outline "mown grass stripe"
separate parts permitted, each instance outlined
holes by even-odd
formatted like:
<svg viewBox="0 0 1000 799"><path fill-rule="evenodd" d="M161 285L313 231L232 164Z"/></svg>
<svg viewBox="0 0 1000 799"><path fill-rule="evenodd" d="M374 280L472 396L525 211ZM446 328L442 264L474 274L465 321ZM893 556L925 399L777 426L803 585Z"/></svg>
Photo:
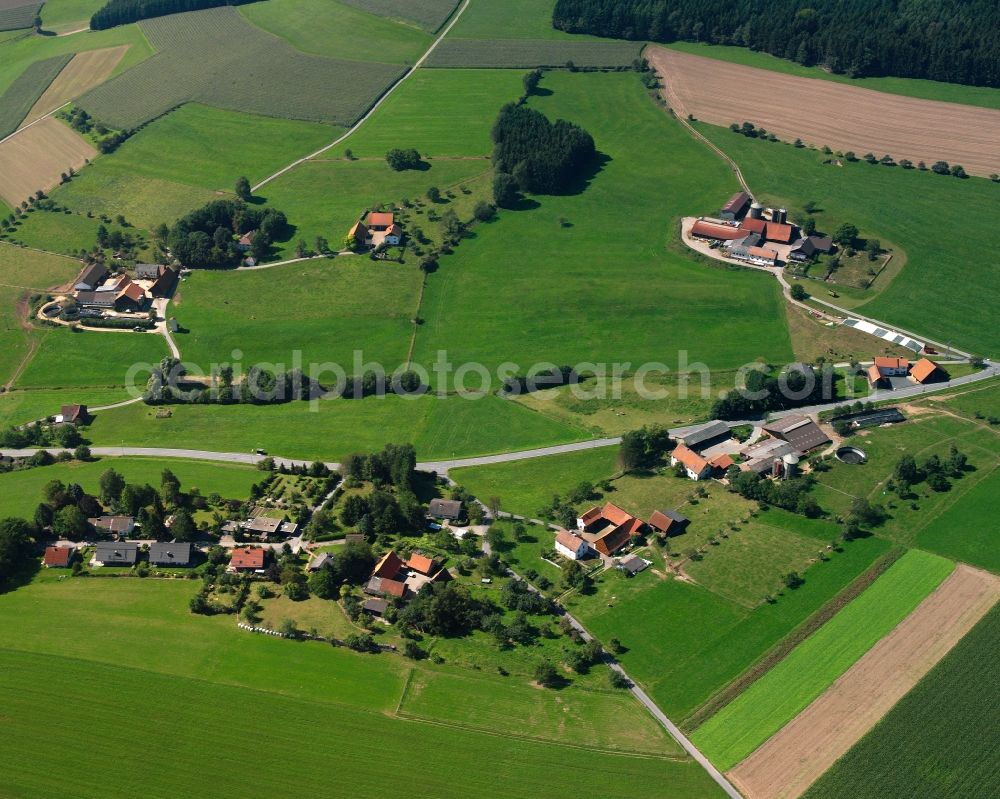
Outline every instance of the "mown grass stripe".
<svg viewBox="0 0 1000 799"><path fill-rule="evenodd" d="M952 561L914 549L907 553L868 589L786 657L783 661L691 735L693 742L722 770L730 769L753 751L816 698L879 640L887 634L947 577L954 567Z"/></svg>

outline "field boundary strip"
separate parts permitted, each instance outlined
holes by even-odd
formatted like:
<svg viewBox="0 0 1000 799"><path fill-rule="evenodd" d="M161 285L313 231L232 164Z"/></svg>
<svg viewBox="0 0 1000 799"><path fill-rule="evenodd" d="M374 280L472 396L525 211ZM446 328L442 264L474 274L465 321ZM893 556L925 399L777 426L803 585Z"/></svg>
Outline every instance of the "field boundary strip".
<svg viewBox="0 0 1000 799"><path fill-rule="evenodd" d="M825 691L859 659L887 635L941 584L956 566L948 559L919 550L910 550L866 590L796 648L772 670L699 728L691 738L719 768L727 771L744 759L782 728Z"/></svg>
<svg viewBox="0 0 1000 799"><path fill-rule="evenodd" d="M962 564L887 636L880 641L806 709L727 775L749 799L796 799L858 741L948 653L1000 599L1000 577Z"/></svg>
<svg viewBox="0 0 1000 799"><path fill-rule="evenodd" d="M829 600L801 623L741 675L710 697L690 714L683 722L686 729L693 730L717 713L786 658L794 648L820 628L845 606L859 596L895 563L906 552L905 548L898 546L888 551L836 595Z"/></svg>

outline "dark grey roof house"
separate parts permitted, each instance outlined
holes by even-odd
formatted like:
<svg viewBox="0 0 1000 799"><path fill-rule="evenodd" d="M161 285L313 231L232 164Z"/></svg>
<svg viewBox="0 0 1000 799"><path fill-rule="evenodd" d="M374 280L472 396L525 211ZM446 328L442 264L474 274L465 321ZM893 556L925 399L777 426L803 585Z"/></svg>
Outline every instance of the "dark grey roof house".
<svg viewBox="0 0 1000 799"><path fill-rule="evenodd" d="M151 565L185 567L191 564L192 547L191 543L166 543L158 542L150 545L149 552L149 561Z"/></svg>
<svg viewBox="0 0 1000 799"><path fill-rule="evenodd" d="M101 542L95 546L94 561L99 564L109 566L133 566L137 561L139 545L135 543L115 542Z"/></svg>
<svg viewBox="0 0 1000 799"><path fill-rule="evenodd" d="M462 506L460 501L435 498L430 501L429 506L429 512L432 517L440 519L455 520L461 516L462 510Z"/></svg>
<svg viewBox="0 0 1000 799"><path fill-rule="evenodd" d="M141 264L137 263L135 266L136 279L147 280L155 280L159 277L161 267L157 264Z"/></svg>
<svg viewBox="0 0 1000 799"><path fill-rule="evenodd" d="M78 276L73 288L78 291L93 291L108 274L108 270L101 264L92 264L85 267Z"/></svg>

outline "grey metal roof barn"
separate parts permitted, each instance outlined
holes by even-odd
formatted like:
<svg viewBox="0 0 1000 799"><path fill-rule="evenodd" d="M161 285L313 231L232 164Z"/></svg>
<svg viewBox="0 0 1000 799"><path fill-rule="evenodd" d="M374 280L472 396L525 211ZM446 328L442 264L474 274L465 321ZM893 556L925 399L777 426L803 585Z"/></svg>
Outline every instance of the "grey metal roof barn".
<svg viewBox="0 0 1000 799"><path fill-rule="evenodd" d="M690 448L697 448L719 439L730 437L730 429L725 422L716 420L707 423L668 430L670 437L679 442L684 444Z"/></svg>

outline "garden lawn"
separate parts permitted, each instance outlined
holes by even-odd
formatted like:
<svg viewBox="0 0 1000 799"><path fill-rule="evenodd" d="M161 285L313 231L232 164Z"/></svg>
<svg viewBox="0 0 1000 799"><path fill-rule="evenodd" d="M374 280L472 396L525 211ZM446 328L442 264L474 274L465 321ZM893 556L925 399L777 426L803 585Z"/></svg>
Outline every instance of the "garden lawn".
<svg viewBox="0 0 1000 799"><path fill-rule="evenodd" d="M470 182L477 176L490 171L489 162L484 159L434 160L426 170L392 171L383 159L354 161L338 160L316 160L307 162L264 187L261 192L270 206L285 212L295 229L294 235L288 241L278 243L279 255L285 258L294 258L297 241L303 240L308 248L313 248L317 235L327 238L332 248L340 249L351 227L365 211L379 204L389 204L407 198L423 197L430 186L437 186L442 191ZM414 222L429 226L423 210L414 208ZM439 214L451 205L447 198L434 205ZM418 259L411 255L408 261L414 269Z"/></svg>
<svg viewBox="0 0 1000 799"><path fill-rule="evenodd" d="M986 226L1000 222L1000 211L995 210L995 185L983 178L961 180L928 172L845 162L842 167L821 163L829 157L820 152L747 138L722 128L699 124L697 128L737 161L761 203L787 207L793 217L809 200L817 203L821 211L816 214L819 230L831 233L843 222L851 222L859 228L861 236L893 241L906 252L905 268L871 300L851 303L847 297L839 299L865 315L965 349L992 352L1000 345L1000 272L985 259L975 238L960 235L928 236L927 230L963 230L971 218L980 218ZM885 214L885 197L894 197L893 214Z"/></svg>
<svg viewBox="0 0 1000 799"><path fill-rule="evenodd" d="M541 508L548 505L555 494L564 495L584 481L594 483L612 476L617 469L616 463L618 447L611 446L521 461L455 469L450 472L450 477L485 502L491 497L500 497L502 510L519 515L535 517Z"/></svg>
<svg viewBox="0 0 1000 799"><path fill-rule="evenodd" d="M240 8L240 13L254 24L283 38L299 50L323 56L355 60L413 64L431 44L432 37L425 32L331 0L273 0L267 3L254 3Z"/></svg>
<svg viewBox="0 0 1000 799"><path fill-rule="evenodd" d="M388 443L413 442L421 459L458 457L525 449L585 439L586 433L529 412L513 404L489 396L479 400L427 397L412 399L390 396L380 399L319 401L313 409L307 401L274 406L237 405L229 406L170 406L168 418L157 418L157 408L137 404L97 414L86 435L96 444L147 446L164 446L242 452L260 447L277 456L334 461L352 453L373 451Z"/></svg>
<svg viewBox="0 0 1000 799"><path fill-rule="evenodd" d="M423 274L415 265L375 262L365 258L343 257L237 273L205 270L190 275L180 287L181 301L173 307L179 323L190 332L176 338L186 361L210 373L211 364L231 360L234 349L244 353L238 358L244 370L254 363L284 364L292 369L296 352L302 358L303 370L308 376L310 364L337 363L349 374L362 374L362 369L355 365L355 352L359 353L358 364L380 362L388 374L405 364Z"/></svg>
<svg viewBox="0 0 1000 799"><path fill-rule="evenodd" d="M719 769L728 771L794 717L912 611L944 580L955 566L951 561L913 549L905 555L863 593L796 648L782 661L698 729L691 739Z"/></svg>
<svg viewBox="0 0 1000 799"><path fill-rule="evenodd" d="M633 369L646 362L662 362L675 369L683 355L717 369L732 368L760 356L775 362L791 359L791 348L777 285L762 274L708 267L666 248L676 238L678 216L709 211L736 188L724 164L696 142L651 101L634 73L585 73L547 72L541 86L551 94L531 99L530 104L553 119L562 117L583 126L592 134L604 160L599 170L574 193L557 197L537 197L538 208L502 212L496 222L475 228L475 238L462 243L429 279L422 314L426 320L417 337L417 361L445 348L454 362L477 361L489 367L511 361L523 371L537 363L573 364L629 362Z"/></svg>
<svg viewBox="0 0 1000 799"><path fill-rule="evenodd" d="M151 366L157 364L169 352L163 337L154 332L83 331L75 332L66 327L44 329L38 333L39 348L15 383L18 388L61 388L126 386L130 381L130 371L135 375L131 383L141 391L145 388Z"/></svg>
<svg viewBox="0 0 1000 799"><path fill-rule="evenodd" d="M851 78L843 74L834 74L821 67L806 67L792 61L742 47L688 42L674 42L665 46L679 51L772 71L803 77L828 80L856 87L917 98L978 106L987 108L1000 109L1000 89L981 86L970 86L929 80L893 77Z"/></svg>
<svg viewBox="0 0 1000 799"><path fill-rule="evenodd" d="M997 541L996 520L1000 514L1000 469L994 468L989 474L917 534L916 541L919 546L955 559L1000 573L1000 548Z"/></svg>
<svg viewBox="0 0 1000 799"><path fill-rule="evenodd" d="M231 617L199 618L186 609L198 583L189 580L77 579L46 571L31 584L0 597L0 634L8 647L0 651L0 688L10 699L3 712L12 733L0 743L0 755L8 765L4 783L25 796L133 797L139 780L147 797L176 796L178 789L199 794L208 771L219 777L218 796L263 797L291 791L313 793L329 787L330 768L359 791L373 791L384 783L384 758L406 763L418 757L427 768L409 779L414 790L430 797L506 796L540 790L553 797L589 796L586 770L594 751L440 724L404 723L393 717L405 682L405 662L397 656L359 655L320 644L291 642L237 630ZM695 763L603 754L602 767L616 778L599 790L602 797L625 797L640 789L678 799L716 796L716 787ZM246 782L244 757L222 757L204 741L257 735L266 727L275 744L255 757L255 779ZM355 743L287 771L300 750L302 729L318 737L347 736ZM165 775L150 771L140 759L121 760L121 752L139 740L153 749L171 749L181 765ZM515 691L507 701L516 717L538 707L527 695ZM598 704L580 714L595 721L608 716ZM66 758L95 765L86 769L61 769ZM188 701L166 705L157 698L179 693ZM450 704L459 704L463 685L455 681ZM116 702L106 702L104 685L116 685ZM488 769L477 768L489 757L494 765ZM506 687L495 677L498 694ZM141 705L144 712L125 712Z"/></svg>
<svg viewBox="0 0 1000 799"><path fill-rule="evenodd" d="M1000 646L1000 607L995 607L956 647L857 744L808 790L805 799L853 799L867 794L875 784L882 796L904 796L914 799L958 799L989 794L1000 766L1000 747L996 746L997 730L996 720L1000 710L1000 685L991 669Z"/></svg>
<svg viewBox="0 0 1000 799"><path fill-rule="evenodd" d="M348 148L356 158L383 158L391 148L415 148L424 156L487 156L491 153L490 129L499 109L504 103L516 100L523 92L522 73L505 70L421 70L409 77L379 108L374 115L342 144L330 151L329 155L341 156Z"/></svg>
<svg viewBox="0 0 1000 799"><path fill-rule="evenodd" d="M43 487L51 480L60 480L66 484L75 483L93 495L99 495L99 476L109 469L117 471L130 483L149 484L158 490L163 470L168 469L177 475L185 492L196 487L204 497L217 492L225 499L245 500L249 495L251 486L262 478L260 472L253 468L237 464L169 459L114 457L85 462L73 461L0 474L0 517L13 516L31 519L35 509L42 500Z"/></svg>
<svg viewBox="0 0 1000 799"><path fill-rule="evenodd" d="M794 591L783 591L773 604L765 604L750 610L698 586L675 580L662 581L649 570L629 580L615 570L598 576L594 593L587 595L571 594L564 603L604 643L617 636L627 650L620 658L631 676L639 681L668 716L681 722L710 697L740 675L782 639L846 587L889 548L887 542L873 537L852 542L828 561L815 563L804 574L805 583Z"/></svg>

